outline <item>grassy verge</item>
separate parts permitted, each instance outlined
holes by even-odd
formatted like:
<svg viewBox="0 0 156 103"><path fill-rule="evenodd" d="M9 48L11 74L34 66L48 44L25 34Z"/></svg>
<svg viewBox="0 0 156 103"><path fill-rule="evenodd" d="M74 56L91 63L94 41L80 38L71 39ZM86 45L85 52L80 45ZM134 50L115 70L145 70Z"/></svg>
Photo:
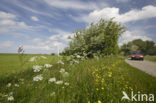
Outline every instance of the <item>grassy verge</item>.
<svg viewBox="0 0 156 103"><path fill-rule="evenodd" d="M8 96L11 95L14 97L13 103L42 103L126 103L129 101L125 100L121 101L122 95L123 97L122 91L126 91L129 95L133 90L136 94L139 90L141 93L154 94L156 93L156 78L149 75L139 70L132 67L125 63L123 58L118 57L107 57L99 59L91 59L82 61L79 63L74 65L66 64L60 64L55 61L51 63L53 66L49 68L45 68L39 72L35 73L32 69L28 69L24 71L13 74L9 74L8 76L1 76L0 83L1 87L0 88L0 102L4 103L8 103ZM33 80L34 76L41 74L43 78L42 80L37 82ZM49 79L52 78L56 78L56 82L50 82ZM8 83L12 83L10 87L8 87ZM20 87L15 86L16 83ZM66 72L69 75L65 75ZM63 81L59 83L59 81Z"/></svg>
<svg viewBox="0 0 156 103"><path fill-rule="evenodd" d="M145 59L151 61L156 62L156 56L145 56Z"/></svg>

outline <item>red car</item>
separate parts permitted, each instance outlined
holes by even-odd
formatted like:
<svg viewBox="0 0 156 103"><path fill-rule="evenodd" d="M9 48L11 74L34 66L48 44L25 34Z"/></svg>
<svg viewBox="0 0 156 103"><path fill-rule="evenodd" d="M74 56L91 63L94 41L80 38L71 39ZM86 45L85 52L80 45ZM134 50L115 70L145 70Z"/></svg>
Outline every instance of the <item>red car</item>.
<svg viewBox="0 0 156 103"><path fill-rule="evenodd" d="M144 55L139 51L133 51L131 55L131 60L144 60Z"/></svg>

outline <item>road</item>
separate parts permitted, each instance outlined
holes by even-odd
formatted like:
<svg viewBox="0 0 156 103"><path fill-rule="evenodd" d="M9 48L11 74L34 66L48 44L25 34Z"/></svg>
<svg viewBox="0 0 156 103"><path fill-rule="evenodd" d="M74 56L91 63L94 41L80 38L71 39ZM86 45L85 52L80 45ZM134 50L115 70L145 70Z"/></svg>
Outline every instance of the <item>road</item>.
<svg viewBox="0 0 156 103"><path fill-rule="evenodd" d="M156 77L156 63L154 62L152 62L144 60L145 61L134 60L126 59L125 61L132 66L141 70L155 77Z"/></svg>

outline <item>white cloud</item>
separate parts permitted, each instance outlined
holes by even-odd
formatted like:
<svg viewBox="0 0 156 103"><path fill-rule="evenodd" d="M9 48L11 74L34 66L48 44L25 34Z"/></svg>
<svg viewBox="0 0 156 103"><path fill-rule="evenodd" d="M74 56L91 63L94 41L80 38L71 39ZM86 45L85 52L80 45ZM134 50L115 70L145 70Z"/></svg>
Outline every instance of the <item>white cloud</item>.
<svg viewBox="0 0 156 103"><path fill-rule="evenodd" d="M120 46L125 43L129 43L127 42L137 39L141 39L145 41L146 40L151 40L153 39L144 35L144 32L135 30L133 31L127 31L121 36L119 40L119 44Z"/></svg>
<svg viewBox="0 0 156 103"><path fill-rule="evenodd" d="M12 19L16 18L16 15L8 13L1 11L0 12L0 19Z"/></svg>
<svg viewBox="0 0 156 103"><path fill-rule="evenodd" d="M7 48L12 46L13 42L7 41L3 42L0 42L0 48Z"/></svg>
<svg viewBox="0 0 156 103"><path fill-rule="evenodd" d="M17 20L17 16L13 14L4 12L2 11L0 11L0 33L12 32L13 31L23 29L29 29L33 27L27 25L23 22L18 22Z"/></svg>
<svg viewBox="0 0 156 103"><path fill-rule="evenodd" d="M116 0L117 2L126 3L127 2L131 0Z"/></svg>
<svg viewBox="0 0 156 103"><path fill-rule="evenodd" d="M76 17L72 16L69 16L73 19L77 21L86 22L96 22L102 18L105 19L109 19L115 17L115 19L113 20L124 23L134 21L141 20L145 19L154 18L156 17L156 6L149 5L144 7L141 10L133 9L125 13L121 14L119 14L119 8L114 7L110 8L111 7L104 8L100 10L95 10L92 12L91 12L87 15L82 14L82 15Z"/></svg>
<svg viewBox="0 0 156 103"><path fill-rule="evenodd" d="M107 6L109 5L105 2L104 1L100 2L84 2L76 0L45 0L45 2L48 2L46 3L54 7L64 9L68 9L83 10L91 10L98 9L98 8Z"/></svg>
<svg viewBox="0 0 156 103"><path fill-rule="evenodd" d="M55 40L60 40L66 42L70 41L69 40L68 37L71 36L72 38L73 34L69 32L68 32L58 29L51 29L48 31L54 32L56 33L49 37L51 38L48 39L52 40L57 41Z"/></svg>
<svg viewBox="0 0 156 103"><path fill-rule="evenodd" d="M37 17L33 16L32 15L31 20L35 21L39 21L39 19Z"/></svg>

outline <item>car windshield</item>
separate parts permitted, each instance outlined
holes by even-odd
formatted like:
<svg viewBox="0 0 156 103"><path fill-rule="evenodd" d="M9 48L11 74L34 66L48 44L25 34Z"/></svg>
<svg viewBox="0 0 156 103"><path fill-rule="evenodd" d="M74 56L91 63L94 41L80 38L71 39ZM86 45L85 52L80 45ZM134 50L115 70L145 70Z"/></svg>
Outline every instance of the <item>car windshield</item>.
<svg viewBox="0 0 156 103"><path fill-rule="evenodd" d="M132 54L140 54L140 52L138 51L133 51Z"/></svg>

